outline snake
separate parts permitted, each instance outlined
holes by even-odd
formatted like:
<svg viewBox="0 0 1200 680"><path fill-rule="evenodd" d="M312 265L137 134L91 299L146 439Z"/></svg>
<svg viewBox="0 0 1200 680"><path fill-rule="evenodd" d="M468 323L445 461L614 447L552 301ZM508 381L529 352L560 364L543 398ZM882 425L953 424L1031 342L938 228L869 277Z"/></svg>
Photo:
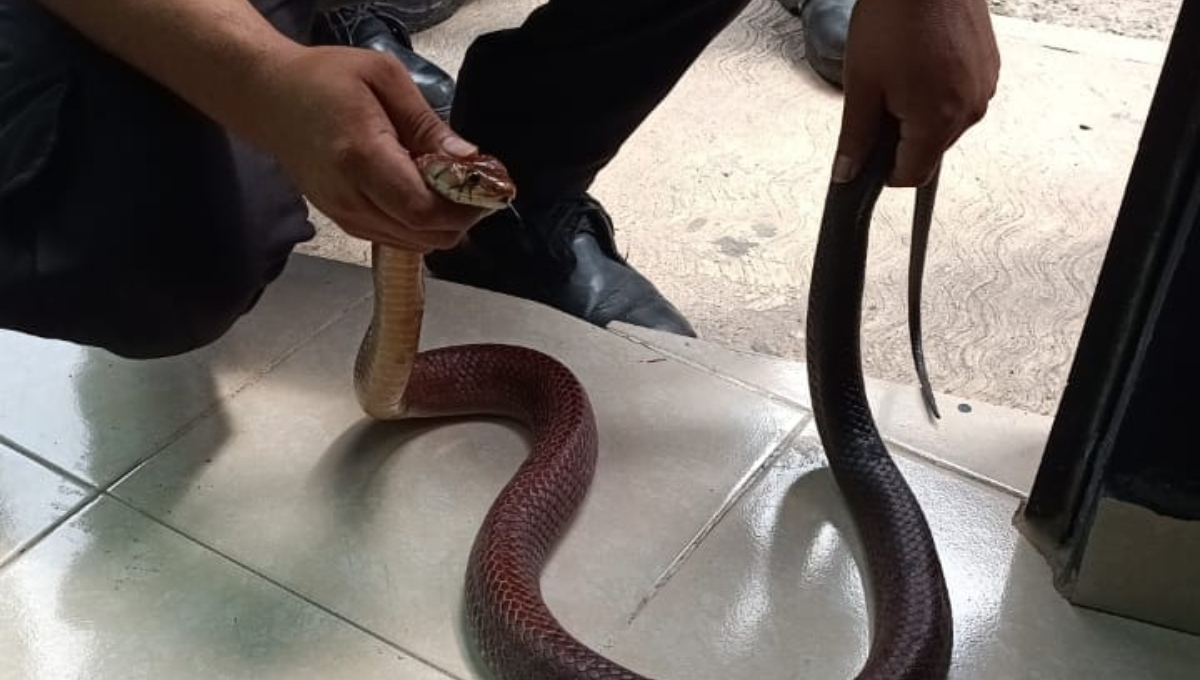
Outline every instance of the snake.
<svg viewBox="0 0 1200 680"><path fill-rule="evenodd" d="M547 605L540 586L543 568L581 506L596 471L599 439L596 417L588 394L577 375L561 361L537 349L512 344L481 342L420 349L425 290L422 253L377 242L370 245L374 306L354 362L354 387L359 404L372 419L391 420L473 415L501 416L520 422L532 433L530 451L493 500L470 547L465 577L465 624L477 656L497 680L647 680L643 675L598 653L564 628ZM836 482L844 495L866 554L865 578L875 605L870 649L857 680L935 680L947 676L952 642L949 601L934 542L919 504L882 443L864 393L858 334L868 229L873 209L891 163L886 134L855 182L829 185L813 269L806 339L813 413ZM428 187L447 200L490 210L510 208L517 190L501 161L482 152L463 158L435 152L413 156ZM935 183L920 188L914 231L927 230ZM923 374L916 333L913 353ZM924 249L925 238L914 238L914 246Z"/></svg>

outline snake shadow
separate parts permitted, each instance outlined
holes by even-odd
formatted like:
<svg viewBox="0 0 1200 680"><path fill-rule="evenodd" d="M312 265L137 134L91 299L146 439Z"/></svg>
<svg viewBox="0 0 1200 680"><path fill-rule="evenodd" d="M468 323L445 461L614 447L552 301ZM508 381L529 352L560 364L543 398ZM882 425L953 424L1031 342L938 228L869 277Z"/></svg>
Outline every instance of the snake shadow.
<svg viewBox="0 0 1200 680"><path fill-rule="evenodd" d="M771 560L768 589L774 602L821 603L821 634L805 644L817 648L826 648L850 637L858 639L855 649L856 659L846 659L848 673L852 673L866 657L875 608L870 596L870 582L864 545L832 472L827 466L822 465L801 475L784 490L772 535L774 556ZM806 619L814 615L809 610L797 614ZM797 588L807 591L796 595Z"/></svg>
<svg viewBox="0 0 1200 680"><path fill-rule="evenodd" d="M344 499L368 497L380 493L394 493L395 489L383 489L387 475L383 473L384 468L397 463L397 457L420 456L419 439L435 429L463 423L491 423L507 428L519 436L526 452L532 449L532 436L527 428L510 418L490 415L464 415L397 421L379 421L364 417L332 441L320 458L311 473L309 489L315 498L333 517L330 526L348 529L367 526L373 521L376 504L350 501ZM464 590L459 588L459 600L454 609L458 612L455 622L459 650L474 677L489 679L494 677L478 654L470 636ZM471 545L462 548L469 551ZM465 587L465 572L462 576Z"/></svg>
<svg viewBox="0 0 1200 680"><path fill-rule="evenodd" d="M361 498L382 490L386 475L381 474L384 468L397 462L398 457L421 456L420 446L416 444L422 437L438 429L465 423L491 423L507 428L521 437L527 451L532 445L532 440L526 428L508 418L483 414L421 418L398 421L380 421L365 417L348 428L329 444L318 460L309 476L309 489L324 506L333 512L340 525L347 528L360 527L372 522L374 503L344 502L347 497Z"/></svg>
<svg viewBox="0 0 1200 680"><path fill-rule="evenodd" d="M799 661L810 659L814 650L844 647L846 638L851 639L853 652L840 661L849 676L865 660L874 608L866 593L870 593L864 552L856 528L831 471L811 459L804 462L807 469L784 489L775 510L777 519L771 530L770 548L764 556L766 564L751 568L750 572L763 575L748 578L765 578L767 595L773 602L785 604L781 610L771 605L765 609L776 613L793 610L790 603L821 603L819 635L793 647ZM469 616L464 601L458 607L459 651L474 677L494 680L469 632ZM758 622L765 625L761 635L768 636L794 627L776 621ZM608 656L602 648L586 640L580 640L600 656ZM815 614L811 610L799 612L798 620L811 620ZM737 602L730 602L729 616L740 616ZM838 600L829 606L830 592L839 593ZM742 560L738 555L728 557L734 565ZM796 589L808 591L797 597Z"/></svg>

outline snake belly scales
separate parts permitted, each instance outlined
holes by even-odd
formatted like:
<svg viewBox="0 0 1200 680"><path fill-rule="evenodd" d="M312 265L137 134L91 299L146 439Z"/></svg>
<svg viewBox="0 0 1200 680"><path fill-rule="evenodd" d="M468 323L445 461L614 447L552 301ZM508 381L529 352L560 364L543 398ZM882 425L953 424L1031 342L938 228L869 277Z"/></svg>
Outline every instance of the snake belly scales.
<svg viewBox="0 0 1200 680"><path fill-rule="evenodd" d="M543 600L539 579L552 548L567 529L592 481L598 453L597 427L588 394L568 367L539 351L508 344L464 344L418 351L424 301L423 264L421 254L376 243L372 247L374 310L354 363L355 394L366 415L379 420L472 415L505 416L523 424L532 433L532 450L494 500L473 542L465 578L466 622L473 645L491 675L500 680L642 680L643 676L596 653L563 628ZM881 441L865 397L859 347L860 313L869 223L894 153L895 126L887 126L873 156L853 183L829 186L811 282L807 331L808 370L815 419L835 481L846 499L865 554L864 585L874 604L870 649L857 680L931 680L947 677L952 645L950 604L934 542L920 506ZM484 153L464 160L431 154L416 158L426 183L451 201L498 209L510 203L516 190L500 162ZM913 247L923 251L935 183L918 190ZM913 353L930 410L918 326L912 326ZM918 290L924 253L914 253L910 287Z"/></svg>

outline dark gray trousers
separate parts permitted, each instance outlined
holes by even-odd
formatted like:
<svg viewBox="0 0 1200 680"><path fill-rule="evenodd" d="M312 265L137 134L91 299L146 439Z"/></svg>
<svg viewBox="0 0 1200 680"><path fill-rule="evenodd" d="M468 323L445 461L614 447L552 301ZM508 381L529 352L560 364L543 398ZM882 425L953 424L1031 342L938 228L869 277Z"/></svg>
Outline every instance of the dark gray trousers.
<svg viewBox="0 0 1200 680"><path fill-rule="evenodd" d="M236 139L168 91L102 51L30 0L0 0L0 328L100 347L126 357L147 358L182 353L213 342L247 312L282 271L294 246L314 236L305 203L275 161ZM748 0L550 0L516 28L480 36L467 52L450 123L465 137L503 159L521 188L526 205L583 191L707 45L745 6ZM318 0L251 0L281 32L306 43Z"/></svg>

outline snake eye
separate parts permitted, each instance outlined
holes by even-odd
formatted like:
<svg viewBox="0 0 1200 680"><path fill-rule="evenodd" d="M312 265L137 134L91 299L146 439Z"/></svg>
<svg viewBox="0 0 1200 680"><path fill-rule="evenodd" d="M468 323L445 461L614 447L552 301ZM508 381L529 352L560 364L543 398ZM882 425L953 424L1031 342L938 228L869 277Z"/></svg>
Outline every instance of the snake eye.
<svg viewBox="0 0 1200 680"><path fill-rule="evenodd" d="M466 175L465 182L469 184L474 185L479 184L482 180L482 174L478 171L471 171Z"/></svg>

